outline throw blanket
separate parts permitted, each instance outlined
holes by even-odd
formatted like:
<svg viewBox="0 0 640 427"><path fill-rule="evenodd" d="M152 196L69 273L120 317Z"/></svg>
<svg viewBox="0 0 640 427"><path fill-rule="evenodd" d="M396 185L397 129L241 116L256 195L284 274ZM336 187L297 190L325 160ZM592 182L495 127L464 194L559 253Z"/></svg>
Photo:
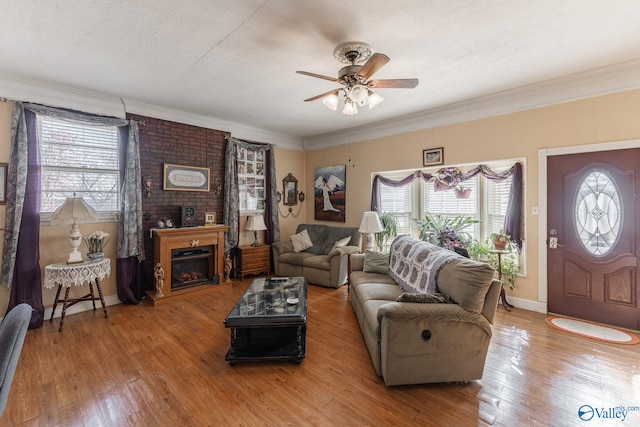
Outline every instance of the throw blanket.
<svg viewBox="0 0 640 427"><path fill-rule="evenodd" d="M417 240L409 236L400 236L394 240L390 248L390 277L407 292L437 293L436 280L439 269L448 262L460 256L454 252L423 241Z"/></svg>

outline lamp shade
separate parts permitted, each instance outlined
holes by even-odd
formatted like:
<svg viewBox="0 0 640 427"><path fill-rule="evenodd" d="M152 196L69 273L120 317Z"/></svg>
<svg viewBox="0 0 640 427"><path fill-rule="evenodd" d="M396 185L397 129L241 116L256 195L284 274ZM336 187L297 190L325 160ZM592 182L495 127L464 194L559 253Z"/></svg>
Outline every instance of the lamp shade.
<svg viewBox="0 0 640 427"><path fill-rule="evenodd" d="M338 102L339 100L337 95L337 91L323 98L323 104L328 108L334 111L338 110L337 109Z"/></svg>
<svg viewBox="0 0 640 427"><path fill-rule="evenodd" d="M252 216L249 216L244 230L254 231L258 231L267 230L267 228L264 220L264 216L261 214L257 214Z"/></svg>
<svg viewBox="0 0 640 427"><path fill-rule="evenodd" d="M51 224L77 224L86 222L97 219L97 213L94 208L87 204L82 197L75 197L75 193L73 197L68 197L62 205L52 213Z"/></svg>
<svg viewBox="0 0 640 427"><path fill-rule="evenodd" d="M344 110L343 108L343 113L346 115L353 115L358 113L358 110L355 103L349 99L345 103Z"/></svg>
<svg viewBox="0 0 640 427"><path fill-rule="evenodd" d="M378 94L371 91L369 91L369 95L368 100L369 108L370 110L374 108L381 103L381 102L385 100Z"/></svg>
<svg viewBox="0 0 640 427"><path fill-rule="evenodd" d="M364 212L360 227L358 231L362 233L375 233L383 231L384 229L378 215L376 211L368 211Z"/></svg>

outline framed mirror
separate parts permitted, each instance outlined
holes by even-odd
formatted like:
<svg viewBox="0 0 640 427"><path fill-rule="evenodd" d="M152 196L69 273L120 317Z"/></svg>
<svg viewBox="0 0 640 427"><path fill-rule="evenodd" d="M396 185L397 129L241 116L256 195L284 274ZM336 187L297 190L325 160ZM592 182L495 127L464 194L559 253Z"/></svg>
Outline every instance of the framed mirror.
<svg viewBox="0 0 640 427"><path fill-rule="evenodd" d="M297 205L298 201L298 191L297 189L298 181L290 172L283 180L283 206L293 206Z"/></svg>

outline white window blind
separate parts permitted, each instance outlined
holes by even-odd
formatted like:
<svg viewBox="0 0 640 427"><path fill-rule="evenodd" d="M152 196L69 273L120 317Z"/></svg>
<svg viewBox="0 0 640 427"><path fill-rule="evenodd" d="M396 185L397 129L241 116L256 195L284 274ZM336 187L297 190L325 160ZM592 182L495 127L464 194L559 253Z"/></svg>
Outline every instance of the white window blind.
<svg viewBox="0 0 640 427"><path fill-rule="evenodd" d="M465 199L457 197L455 190L448 190L436 192L432 181L423 183L422 187L423 205L422 218L428 212L432 215L438 215L453 217L460 215L472 216L479 221L480 219L479 205L478 201L479 193L478 176L464 182L463 185L471 190L469 197ZM479 238L479 230L477 226L471 225L464 229L472 238Z"/></svg>
<svg viewBox="0 0 640 427"><path fill-rule="evenodd" d="M66 198L74 194L81 197L98 212L111 212L118 211L119 201L118 147L116 127L73 123L44 116L38 116L38 130L41 164L41 213L52 212L64 202Z"/></svg>
<svg viewBox="0 0 640 427"><path fill-rule="evenodd" d="M487 191L488 215L487 213L488 221L487 230L489 234L498 232L504 228L504 224L509 198L512 178L510 177L501 182L497 183L487 180Z"/></svg>
<svg viewBox="0 0 640 427"><path fill-rule="evenodd" d="M393 187L380 184L381 212L393 214L398 221L398 226L397 230L398 234L411 234L411 223L413 199L412 194L412 183L399 187Z"/></svg>

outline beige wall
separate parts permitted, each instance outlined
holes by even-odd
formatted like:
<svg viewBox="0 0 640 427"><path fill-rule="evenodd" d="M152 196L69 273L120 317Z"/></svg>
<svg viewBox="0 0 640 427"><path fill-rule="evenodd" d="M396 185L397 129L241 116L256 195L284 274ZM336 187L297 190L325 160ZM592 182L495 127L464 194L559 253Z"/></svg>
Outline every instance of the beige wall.
<svg viewBox="0 0 640 427"><path fill-rule="evenodd" d="M538 242L537 216L531 215L531 207L544 205L544 201L538 201L538 149L551 148L640 138L640 90L625 92L511 114L499 116L336 147L306 152L306 192L313 195L313 172L316 167L347 164L347 207L346 226L358 226L364 211L369 210L371 182L374 173L393 170L414 170L422 167L422 149L444 147L445 165L477 164L491 160L525 158L524 170L525 184L525 227L527 276L517 278L517 289L512 292L507 290L513 297L531 301L538 301L538 245L545 242ZM307 222L313 222L313 209L307 210Z"/></svg>
<svg viewBox="0 0 640 427"><path fill-rule="evenodd" d="M446 165L472 164L501 159L525 158L525 227L527 251L527 277L519 278L515 292L508 291L513 297L533 301L538 301L537 217L531 215L531 206L543 206L544 201L538 201L538 149L578 145L640 138L640 89L511 114L319 150L305 152L276 148L276 165L278 190L282 192L282 179L290 172L299 180L299 189L305 192L308 200L292 209L298 216L280 217L281 237L286 240L294 232L298 223L315 222L312 202L314 169L318 167L346 164L347 205L346 226L358 226L363 212L369 209L372 174L380 171L414 169L422 167L422 149L444 147L444 157ZM43 226L41 230L41 266L63 260L68 252L66 241L67 227ZM8 162L9 155L11 104L0 102L0 162ZM81 228L84 234L99 229L116 235L116 223L84 224ZM115 265L111 277L104 281L105 294L117 302L115 283ZM7 305L9 290L0 288L0 311ZM54 296L53 291L45 290L43 295L45 307L51 307ZM241 245L253 242L253 233L242 231ZM115 260L115 239L107 246L107 255ZM0 222L4 223L5 206L0 206ZM281 213L288 214L288 210L280 206Z"/></svg>

